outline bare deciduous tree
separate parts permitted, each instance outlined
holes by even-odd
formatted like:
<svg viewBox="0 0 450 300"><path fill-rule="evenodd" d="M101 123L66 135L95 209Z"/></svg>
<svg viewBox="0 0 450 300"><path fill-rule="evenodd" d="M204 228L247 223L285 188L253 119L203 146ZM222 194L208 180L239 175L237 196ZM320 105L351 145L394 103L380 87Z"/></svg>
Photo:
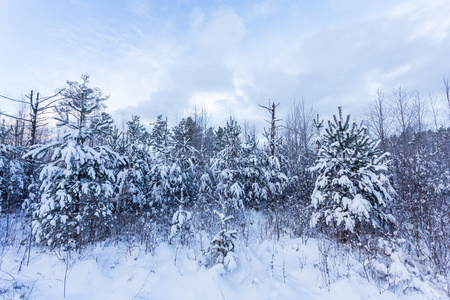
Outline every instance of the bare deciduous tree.
<svg viewBox="0 0 450 300"><path fill-rule="evenodd" d="M388 106L386 97L384 93L380 90L378 90L371 103L370 102L369 110L367 114L367 123L370 133L374 136L380 141L380 146L382 151L385 152L387 151L387 139L391 133L392 117L390 107Z"/></svg>
<svg viewBox="0 0 450 300"><path fill-rule="evenodd" d="M394 121L397 128L397 132L402 138L402 151L404 156L407 156L407 145L411 138L415 120L416 118L416 114L413 101L411 99L411 93L400 87L393 91L391 97L392 112L394 117Z"/></svg>
<svg viewBox="0 0 450 300"><path fill-rule="evenodd" d="M443 76L443 81L445 97L446 103L448 107L448 118L450 122L450 72L444 75Z"/></svg>
<svg viewBox="0 0 450 300"><path fill-rule="evenodd" d="M313 124L315 113L313 108L309 107L305 104L305 100L303 98L297 103L295 99L291 108L286 118L285 126L285 135L286 143L290 153L297 157L298 155L307 153L310 149L311 143L314 133L314 129Z"/></svg>

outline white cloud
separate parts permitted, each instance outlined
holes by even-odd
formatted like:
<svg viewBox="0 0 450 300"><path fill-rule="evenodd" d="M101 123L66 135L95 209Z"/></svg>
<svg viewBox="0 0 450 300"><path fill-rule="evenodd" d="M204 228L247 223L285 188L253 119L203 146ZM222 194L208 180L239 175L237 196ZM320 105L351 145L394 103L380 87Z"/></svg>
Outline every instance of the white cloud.
<svg viewBox="0 0 450 300"><path fill-rule="evenodd" d="M204 22L205 16L206 15L202 12L200 8L196 7L192 12L189 17L189 25L190 31L194 34L199 31Z"/></svg>
<svg viewBox="0 0 450 300"><path fill-rule="evenodd" d="M252 6L250 10L249 18L250 20L254 18L266 18L272 15L277 14L280 10L280 8L278 2L273 0L264 0L266 1L259 2Z"/></svg>
<svg viewBox="0 0 450 300"><path fill-rule="evenodd" d="M259 121L262 127L265 112L256 104L265 104L269 98L280 103L280 117L288 108L293 95L303 96L325 114L335 113L337 105L343 105L346 112L361 113L377 89L388 91L398 86L432 88L439 84L441 74L450 70L450 63L447 58L450 51L450 3L438 0L383 3L344 1L291 3L268 0L249 4L217 7L213 4L191 7L188 2L171 7L159 7L156 2L132 1L126 2L132 14L123 14L122 7L110 8L119 18L100 19L94 23L86 21L96 19L98 12L74 24L70 22L59 27L42 27L41 31L53 35L34 48L0 49L0 63L9 63L4 57L9 57L14 71L0 70L1 91L13 85L25 88L60 87L66 79L78 80L81 73L89 72L94 84L111 96L108 104L111 112L141 115L143 120L152 120L161 113L170 117L188 111L193 104L205 104L219 124L233 111L237 118ZM3 28L2 33L13 36L13 31ZM91 8L81 8L81 16ZM22 35L19 40L27 40L27 35ZM16 58L9 53L18 53Z"/></svg>
<svg viewBox="0 0 450 300"><path fill-rule="evenodd" d="M426 37L440 40L444 40L450 33L450 21L448 16L450 15L450 3L445 0L430 0L425 2L416 0L408 1L388 11L387 16L394 19L400 20L410 26L409 30L407 32L411 39Z"/></svg>
<svg viewBox="0 0 450 300"><path fill-rule="evenodd" d="M190 42L188 51L199 51L203 57L205 56L209 59L222 59L232 54L237 50L236 48L242 40L246 34L245 24L242 18L238 16L234 10L230 8L219 8L213 10L208 20L204 21L204 14L197 9L195 9L191 15L191 19Z"/></svg>
<svg viewBox="0 0 450 300"><path fill-rule="evenodd" d="M149 15L150 5L149 7L148 1L140 0L129 0L127 5L127 9L132 13L137 16L141 18L148 17Z"/></svg>

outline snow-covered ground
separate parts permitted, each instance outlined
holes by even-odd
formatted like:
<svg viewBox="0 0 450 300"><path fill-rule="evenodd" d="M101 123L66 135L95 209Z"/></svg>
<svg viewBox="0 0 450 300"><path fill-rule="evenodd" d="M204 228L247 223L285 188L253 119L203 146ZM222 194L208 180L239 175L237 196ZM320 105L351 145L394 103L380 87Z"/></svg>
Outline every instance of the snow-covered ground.
<svg viewBox="0 0 450 300"><path fill-rule="evenodd" d="M245 240L241 238L237 243L236 252L239 258L238 267L231 272L225 271L223 265L217 265L208 269L201 263L204 258L199 243L190 247L173 246L162 242L151 252L145 253L142 246L128 246L124 243L114 244L103 244L87 247L80 253L73 253L67 260L67 253L50 252L42 248L33 247L29 265L23 264L19 273L19 268L24 255L25 247L13 246L0 248L0 299L62 299L64 295L64 280L66 276L66 299L262 299L430 299L447 299L445 292L439 290L428 281L421 279L417 269L412 263L405 263L400 252L391 254L391 261L388 266L382 262L372 262L372 269L383 275L387 275L390 279L377 281L364 275L367 271L357 257L331 243L324 240L312 239L305 241L299 238L283 238L277 242L259 239L256 234Z"/></svg>

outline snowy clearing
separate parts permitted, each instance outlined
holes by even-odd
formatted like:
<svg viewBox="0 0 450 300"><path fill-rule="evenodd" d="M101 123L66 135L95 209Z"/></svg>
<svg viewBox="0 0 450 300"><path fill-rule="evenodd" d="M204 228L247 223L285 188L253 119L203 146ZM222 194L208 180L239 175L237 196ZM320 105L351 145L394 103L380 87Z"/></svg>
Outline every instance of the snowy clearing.
<svg viewBox="0 0 450 300"><path fill-rule="evenodd" d="M417 277L410 277L414 274L403 264L391 266L393 272L398 283L404 281L396 293L387 290L389 286L364 277L364 266L344 250L338 250L329 243L328 260L328 275L325 268L323 256L319 250L321 241L313 239L308 240L306 244L300 239L290 239L286 238L277 243L266 241L260 243L255 241L248 247L238 247L236 253L239 258L238 267L232 272L226 272L221 264L208 269L202 266L202 252L196 248L177 247L163 243L156 247L152 253L146 253L139 247L128 247L124 244L91 246L78 253L72 253L68 266L66 289L66 299L240 299L414 299L446 299L445 295ZM23 265L22 270L18 272L24 253L24 248L7 247L2 250L0 265L0 296L4 299L62 299L64 294L64 280L66 269L64 254L46 251L41 248L33 248L29 266ZM379 262L377 267L381 273L385 265ZM330 281L329 288L325 282Z"/></svg>

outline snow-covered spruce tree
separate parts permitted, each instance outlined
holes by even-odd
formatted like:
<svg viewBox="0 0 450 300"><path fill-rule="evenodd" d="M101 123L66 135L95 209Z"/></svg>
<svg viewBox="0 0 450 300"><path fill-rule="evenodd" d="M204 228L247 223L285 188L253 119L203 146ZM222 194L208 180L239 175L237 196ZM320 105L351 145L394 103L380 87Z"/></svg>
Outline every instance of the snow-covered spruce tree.
<svg viewBox="0 0 450 300"><path fill-rule="evenodd" d="M122 162L119 156L107 147L100 146L95 148L88 146L88 142L109 125L102 122L96 122L94 128L89 125L90 118L99 110L100 103L91 93L72 94L74 102L68 99L62 109L57 109L59 116L56 120L58 126L66 129L66 133L61 140L46 146L39 147L29 152L27 156L38 158L52 150L51 160L44 167L40 174L41 186L41 198L36 210L35 234L37 241L51 247L61 247L65 249L71 249L79 247L83 244L103 238L110 230L109 226L113 216L114 205L113 200L116 194L117 189L113 167Z"/></svg>
<svg viewBox="0 0 450 300"><path fill-rule="evenodd" d="M346 240L352 236L361 240L365 234L385 229L391 217L385 211L386 205L390 198L388 191L389 183L383 173L387 171L387 153L382 154L375 143L370 140L364 127L355 123L350 124L350 115L343 119L341 107L339 107L339 119L334 115L333 121L328 121L328 127L320 140L320 147L316 164L311 170L318 172L318 176L312 196L312 203L315 209L312 216L311 225L322 229L330 234L335 234L340 238Z"/></svg>

